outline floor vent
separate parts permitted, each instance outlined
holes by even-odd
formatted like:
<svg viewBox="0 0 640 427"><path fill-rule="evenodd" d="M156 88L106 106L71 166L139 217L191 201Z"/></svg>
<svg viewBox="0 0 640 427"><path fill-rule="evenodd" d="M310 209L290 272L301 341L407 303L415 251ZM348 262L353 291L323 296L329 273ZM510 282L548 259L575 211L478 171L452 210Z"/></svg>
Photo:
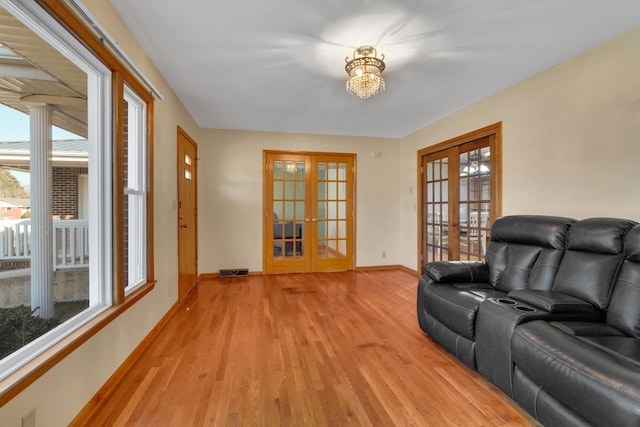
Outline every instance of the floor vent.
<svg viewBox="0 0 640 427"><path fill-rule="evenodd" d="M246 267L241 269L220 269L219 272L218 276L221 277L244 277L249 276L249 271Z"/></svg>

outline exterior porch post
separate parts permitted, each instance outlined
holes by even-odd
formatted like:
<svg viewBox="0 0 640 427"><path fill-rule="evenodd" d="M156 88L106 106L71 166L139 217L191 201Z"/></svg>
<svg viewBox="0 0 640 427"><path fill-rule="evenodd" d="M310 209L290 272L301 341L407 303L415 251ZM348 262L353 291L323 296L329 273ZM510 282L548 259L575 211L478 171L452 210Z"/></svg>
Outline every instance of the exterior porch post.
<svg viewBox="0 0 640 427"><path fill-rule="evenodd" d="M53 316L54 299L53 292L53 247L51 163L52 141L51 130L52 114L50 109L46 106L30 106L30 184L31 218L31 309L39 309L34 313L43 318L49 318Z"/></svg>

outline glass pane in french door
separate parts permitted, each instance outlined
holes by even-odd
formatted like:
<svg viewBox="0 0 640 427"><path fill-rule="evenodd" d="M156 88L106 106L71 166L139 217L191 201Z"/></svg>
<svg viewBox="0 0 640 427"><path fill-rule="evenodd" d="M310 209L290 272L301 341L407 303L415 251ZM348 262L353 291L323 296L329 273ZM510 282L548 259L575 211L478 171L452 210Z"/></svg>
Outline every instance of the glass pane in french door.
<svg viewBox="0 0 640 427"><path fill-rule="evenodd" d="M306 190L305 183L305 161L274 160L272 165L273 169L273 195L272 199L273 209L273 258L290 258L303 257L305 252L304 230Z"/></svg>
<svg viewBox="0 0 640 427"><path fill-rule="evenodd" d="M449 164L447 156L440 158L426 158L423 165L425 175L424 196L424 211L427 215L423 215L423 231L425 234L423 241L425 245L423 251L426 262L448 260L449 235L448 206L449 196L449 181L448 177L449 169Z"/></svg>
<svg viewBox="0 0 640 427"><path fill-rule="evenodd" d="M317 205L316 210L317 258L343 258L347 256L347 227L348 214L347 204L348 200L347 187L348 164L341 162L317 162Z"/></svg>
<svg viewBox="0 0 640 427"><path fill-rule="evenodd" d="M490 147L486 146L459 153L459 237L460 241L459 250L461 260L479 260L484 259L492 220L490 216L491 190L491 156Z"/></svg>

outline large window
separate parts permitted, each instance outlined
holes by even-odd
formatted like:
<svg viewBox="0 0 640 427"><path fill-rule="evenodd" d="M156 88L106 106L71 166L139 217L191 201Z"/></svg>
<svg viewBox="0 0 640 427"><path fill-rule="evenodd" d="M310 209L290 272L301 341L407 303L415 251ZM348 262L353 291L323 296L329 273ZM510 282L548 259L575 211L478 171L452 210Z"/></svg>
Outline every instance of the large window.
<svg viewBox="0 0 640 427"><path fill-rule="evenodd" d="M0 378L6 391L25 379L15 372L27 363L42 365L57 354L66 355L153 287L151 214L147 208L151 199L149 158L151 151L150 133L147 125L152 97L136 77L99 43L91 43L99 39L71 13L53 17L35 2L24 0L0 0L0 182L0 341ZM60 339L74 334L73 345L57 346ZM0 405L7 400L8 391L0 394ZM32 376L45 372L34 367ZM43 0L44 4L59 3Z"/></svg>

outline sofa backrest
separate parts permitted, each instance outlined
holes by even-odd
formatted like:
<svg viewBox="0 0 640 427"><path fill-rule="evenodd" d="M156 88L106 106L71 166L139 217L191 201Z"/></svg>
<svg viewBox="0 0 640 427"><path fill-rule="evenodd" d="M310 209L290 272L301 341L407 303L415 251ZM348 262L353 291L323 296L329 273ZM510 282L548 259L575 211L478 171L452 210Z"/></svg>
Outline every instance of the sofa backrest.
<svg viewBox="0 0 640 427"><path fill-rule="evenodd" d="M499 218L495 221L491 230L491 239L488 246L485 259L489 272L489 283L496 288L505 292L521 289L527 289L550 290L553 285L557 270L563 255L568 231L575 220L570 218L546 216L524 215L516 215Z"/></svg>
<svg viewBox="0 0 640 427"><path fill-rule="evenodd" d="M640 225L637 225L627 233L625 240L625 260L622 266L614 287L610 303L607 310L606 322L629 335L640 339Z"/></svg>
<svg viewBox="0 0 640 427"><path fill-rule="evenodd" d="M567 243L567 247L559 268L553 290L579 298L592 304L597 308L602 310L606 308L609 303L613 286L615 282L624 257L623 247L626 234L636 223L630 220L611 218L589 218L574 223L570 228Z"/></svg>

